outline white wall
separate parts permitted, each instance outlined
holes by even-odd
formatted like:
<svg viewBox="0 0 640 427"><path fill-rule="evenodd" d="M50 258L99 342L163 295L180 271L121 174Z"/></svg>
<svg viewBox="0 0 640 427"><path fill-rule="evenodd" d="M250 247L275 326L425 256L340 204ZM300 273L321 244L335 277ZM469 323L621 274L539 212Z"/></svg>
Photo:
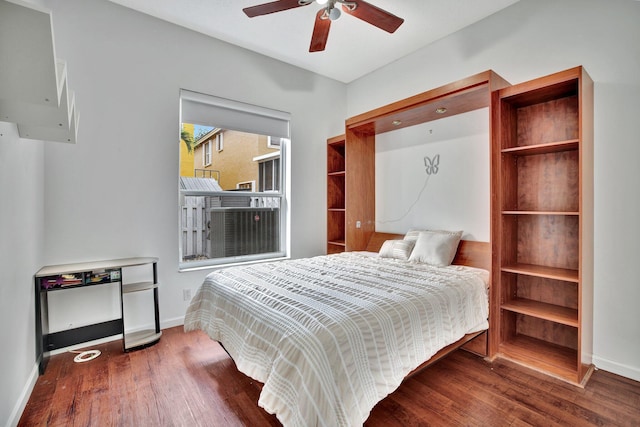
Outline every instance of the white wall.
<svg viewBox="0 0 640 427"><path fill-rule="evenodd" d="M0 425L10 425L17 422L37 378L37 369L35 363L35 294L32 274L39 269L43 260L44 224L44 159L42 141L20 140L15 123L0 122L0 269L3 273L3 283L0 287L0 340L6 351L0 352ZM42 0L27 0L27 2L42 6Z"/></svg>
<svg viewBox="0 0 640 427"><path fill-rule="evenodd" d="M19 139L16 124L0 122L0 270L2 274L2 283L0 287L0 341L4 349L0 353L0 425L6 425L19 417L37 377L35 361L35 297L33 274L42 266L44 234L44 161L42 142Z"/></svg>
<svg viewBox="0 0 640 427"><path fill-rule="evenodd" d="M594 169L595 191L595 226L594 363L600 368L640 380L640 312L637 308L640 292L636 254L640 253L640 193L636 188L640 178L637 120L640 115L640 27L640 2L631 0L522 0L504 10L348 85L348 117L491 68L512 83L518 83L583 64L595 82L595 164ZM425 173L418 169L413 180L422 181ZM403 202L410 203L415 195L409 194Z"/></svg>
<svg viewBox="0 0 640 427"><path fill-rule="evenodd" d="M376 140L376 230L386 232L403 233L412 228L463 230L463 239L489 241L490 198L489 185L489 113L487 107L476 111L377 135ZM427 165L431 166L431 174L427 174Z"/></svg>
<svg viewBox="0 0 640 427"><path fill-rule="evenodd" d="M67 60L69 84L75 91L80 120L77 145L26 142L18 141L16 135L0 137L0 200L2 255L0 259L5 284L0 287L1 342L12 350L0 354L0 426L17 420L9 419L12 409L23 402L23 388L28 390L35 364L33 274L43 265L134 256L159 256L160 312L163 327L181 324L188 303L183 301L183 288L197 289L207 270L178 274L178 124L179 88L184 88L291 113L292 257L305 257L325 252L326 138L343 132L346 109L346 88L343 84L121 7L105 0L52 0L44 3L52 12L57 57ZM74 327L83 323L83 316L101 312L108 318L110 310L102 310L101 297L90 297L66 306L80 308ZM61 322L75 323L65 316Z"/></svg>
<svg viewBox="0 0 640 427"><path fill-rule="evenodd" d="M80 1L47 1L53 13L57 55L67 61L70 84L76 91L76 103L81 114L77 145L46 145L45 260L46 264L135 256L159 256L160 312L163 326L181 324L187 304L183 299L183 288L196 289L208 270L178 273L178 187L179 89L183 88L292 113L292 159L292 257L301 257L324 252L325 200L324 163L326 138L342 132L346 108L346 89L342 84L102 0ZM95 310L88 301L81 311Z"/></svg>

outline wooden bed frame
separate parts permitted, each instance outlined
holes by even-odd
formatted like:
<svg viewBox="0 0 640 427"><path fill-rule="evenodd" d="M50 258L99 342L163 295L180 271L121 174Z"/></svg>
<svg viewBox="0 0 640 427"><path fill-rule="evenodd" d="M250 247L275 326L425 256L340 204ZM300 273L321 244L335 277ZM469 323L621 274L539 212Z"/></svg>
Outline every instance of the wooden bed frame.
<svg viewBox="0 0 640 427"><path fill-rule="evenodd" d="M469 266L473 267L482 268L490 271L491 265L491 247L489 242L484 242L465 240L461 240L455 257L452 264ZM369 241L365 250L378 253L383 243L387 240L403 239L405 235L401 234L374 232Z"/></svg>
<svg viewBox="0 0 640 427"><path fill-rule="evenodd" d="M461 348L483 357L487 357L488 330L469 334L464 336L459 340L440 350L429 359L419 366L404 378L408 378L454 351ZM491 246L489 242L484 242L465 240L461 240L455 257L452 264L481 268L491 272ZM385 240L403 239L404 235L400 234L388 233L374 232L370 238L365 251L378 252Z"/></svg>

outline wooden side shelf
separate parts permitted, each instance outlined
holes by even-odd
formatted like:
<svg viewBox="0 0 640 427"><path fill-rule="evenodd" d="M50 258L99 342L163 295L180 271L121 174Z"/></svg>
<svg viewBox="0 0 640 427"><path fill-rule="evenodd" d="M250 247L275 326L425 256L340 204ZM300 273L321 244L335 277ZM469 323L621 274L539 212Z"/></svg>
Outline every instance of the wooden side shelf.
<svg viewBox="0 0 640 427"><path fill-rule="evenodd" d="M560 211L502 211L503 215L557 215L578 216L580 212L574 211L576 212Z"/></svg>
<svg viewBox="0 0 640 427"><path fill-rule="evenodd" d="M504 88L494 93L493 100L497 104L492 142L492 187L496 197L492 201L493 283L491 327L499 332L491 335L500 356L545 372L575 384L584 384L590 370L592 349L593 187L592 181L593 135L592 129L593 89L591 80L581 66L528 82Z"/></svg>
<svg viewBox="0 0 640 427"><path fill-rule="evenodd" d="M577 150L579 146L579 141L574 139L565 141L547 143L512 147L502 149L502 153L506 154L521 155L531 155L546 154L565 151Z"/></svg>
<svg viewBox="0 0 640 427"><path fill-rule="evenodd" d="M502 304L502 309L531 316L542 319L575 327L578 327L578 310L551 304L520 298L516 298Z"/></svg>
<svg viewBox="0 0 640 427"><path fill-rule="evenodd" d="M327 254L342 252L346 250L345 238L346 222L346 155L345 136L341 135L327 140Z"/></svg>
<svg viewBox="0 0 640 427"><path fill-rule="evenodd" d="M529 366L535 366L554 376L564 379L575 377L578 369L577 364L577 351L566 347L522 335L519 335L501 343L500 348L501 355L506 358L515 362Z"/></svg>
<svg viewBox="0 0 640 427"><path fill-rule="evenodd" d="M578 270L560 268L537 265L518 263L506 264L502 266L501 271L539 277L568 281L577 283L579 280L578 276L579 274Z"/></svg>

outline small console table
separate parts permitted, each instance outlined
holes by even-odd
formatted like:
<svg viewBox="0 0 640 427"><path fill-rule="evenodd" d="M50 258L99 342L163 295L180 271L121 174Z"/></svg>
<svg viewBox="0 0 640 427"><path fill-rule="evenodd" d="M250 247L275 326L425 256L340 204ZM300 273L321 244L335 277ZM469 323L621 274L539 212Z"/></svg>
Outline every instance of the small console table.
<svg viewBox="0 0 640 427"><path fill-rule="evenodd" d="M153 345L159 341L162 333L160 329L158 297L157 264L158 259L153 257L139 257L101 261L47 266L43 267L35 274L36 356L40 374L44 373L49 357L50 351L105 337L122 334L123 338L123 350L128 351ZM109 283L119 283L120 295L120 317L116 319L80 327L49 333L48 320L48 294L52 292L90 286L97 286ZM130 292L152 291L154 303L155 329L139 331L132 333L125 333L124 326L125 311L124 306L124 295ZM134 283L124 283L123 272L128 267L141 266L148 265L152 268L152 277L149 281Z"/></svg>

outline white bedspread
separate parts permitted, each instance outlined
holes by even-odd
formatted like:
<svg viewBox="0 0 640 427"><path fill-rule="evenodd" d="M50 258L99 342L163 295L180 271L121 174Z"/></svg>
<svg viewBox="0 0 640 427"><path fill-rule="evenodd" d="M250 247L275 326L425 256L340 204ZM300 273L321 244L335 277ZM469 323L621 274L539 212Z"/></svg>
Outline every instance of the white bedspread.
<svg viewBox="0 0 640 427"><path fill-rule="evenodd" d="M398 387L406 375L442 348L460 339L464 334L488 328L487 271L462 266L436 267L377 257L367 253L351 252L303 259L229 268L208 275L188 308L185 319L185 331L203 329L211 338L220 342L231 355L240 371L264 384L258 404L270 413L274 413L284 426L361 426L368 417L374 405Z"/></svg>

